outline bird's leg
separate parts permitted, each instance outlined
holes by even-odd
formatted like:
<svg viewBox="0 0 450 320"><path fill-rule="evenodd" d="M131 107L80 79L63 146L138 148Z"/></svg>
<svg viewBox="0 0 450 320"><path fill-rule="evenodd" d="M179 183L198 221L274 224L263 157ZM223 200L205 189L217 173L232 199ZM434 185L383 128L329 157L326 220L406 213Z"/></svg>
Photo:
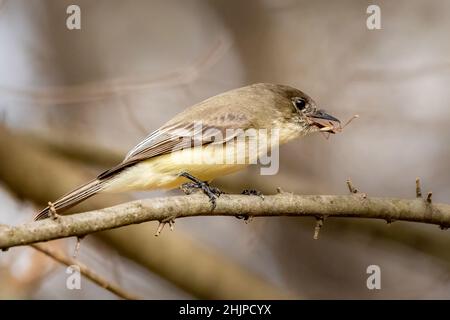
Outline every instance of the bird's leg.
<svg viewBox="0 0 450 320"><path fill-rule="evenodd" d="M212 205L212 209L213 211L216 206L216 199L222 194L221 190L215 187L209 185L206 181L202 181L197 178L186 172L183 172L178 175L184 177L192 181L193 182L189 182L182 185L181 188L186 194L191 194L193 189L198 189L202 190L204 194L208 196L210 201Z"/></svg>

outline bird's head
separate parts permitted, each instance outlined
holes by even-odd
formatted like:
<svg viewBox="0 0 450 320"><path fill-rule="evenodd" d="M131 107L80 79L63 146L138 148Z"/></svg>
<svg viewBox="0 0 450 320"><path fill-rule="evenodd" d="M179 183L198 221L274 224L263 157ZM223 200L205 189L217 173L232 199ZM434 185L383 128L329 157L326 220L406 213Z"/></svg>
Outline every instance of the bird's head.
<svg viewBox="0 0 450 320"><path fill-rule="evenodd" d="M318 108L316 102L301 91L297 90L297 94L291 98L292 104L297 114L296 117L302 126L309 132L314 132L318 131L322 132L326 132L334 134L341 130L341 121L327 113L323 110Z"/></svg>
<svg viewBox="0 0 450 320"><path fill-rule="evenodd" d="M276 99L276 103L279 108L279 110L284 116L285 121L290 123L294 122L305 133L319 132L336 133L342 129L340 121L323 110L319 108L314 100L302 91L288 86L278 85L271 85L271 91L275 93Z"/></svg>

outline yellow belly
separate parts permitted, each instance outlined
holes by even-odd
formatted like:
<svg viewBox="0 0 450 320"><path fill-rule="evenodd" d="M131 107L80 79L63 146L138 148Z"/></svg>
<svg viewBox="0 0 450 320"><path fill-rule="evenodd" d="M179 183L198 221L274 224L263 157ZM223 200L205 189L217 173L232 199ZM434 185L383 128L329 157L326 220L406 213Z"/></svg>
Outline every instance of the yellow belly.
<svg viewBox="0 0 450 320"><path fill-rule="evenodd" d="M107 184L104 191L109 192L120 192L136 190L171 189L178 187L189 180L178 175L182 172L187 172L199 179L205 181L210 181L220 176L226 175L243 169L248 165L248 161L244 163L237 164L233 159L236 155L235 151L225 150L222 155L217 153L218 148L214 148L197 147L155 157L141 162L121 172ZM214 163L204 163L207 162L213 162L214 159L218 160Z"/></svg>

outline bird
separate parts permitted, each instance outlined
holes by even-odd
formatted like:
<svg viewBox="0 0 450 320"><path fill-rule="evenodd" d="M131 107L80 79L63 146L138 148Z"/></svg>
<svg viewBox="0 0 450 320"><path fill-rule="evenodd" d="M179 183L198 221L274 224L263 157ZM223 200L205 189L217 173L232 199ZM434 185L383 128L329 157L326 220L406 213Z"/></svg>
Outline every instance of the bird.
<svg viewBox="0 0 450 320"><path fill-rule="evenodd" d="M221 191L209 184L213 179L241 170L253 163L262 154L259 145L253 148L251 141L260 142L262 138L256 135L249 139L245 139L246 132L267 132L270 137L277 137L276 141L267 149L273 148L297 138L316 132L337 133L341 127L339 120L318 107L315 101L305 93L291 86L267 83L257 83L228 91L207 99L184 110L159 128L151 133L129 151L121 163L101 173L94 179L69 192L47 206L34 216L34 220L46 219L54 212L60 213L99 193L118 192L181 188L188 193L193 189L201 189L214 205ZM245 152L254 153L243 157L243 161L233 161ZM218 156L220 161L211 161Z"/></svg>

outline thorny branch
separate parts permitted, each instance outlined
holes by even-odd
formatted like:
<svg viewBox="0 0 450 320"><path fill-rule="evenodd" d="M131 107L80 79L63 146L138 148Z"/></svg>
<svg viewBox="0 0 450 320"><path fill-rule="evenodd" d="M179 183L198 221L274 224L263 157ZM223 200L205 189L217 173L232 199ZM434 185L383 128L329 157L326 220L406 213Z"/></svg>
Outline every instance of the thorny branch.
<svg viewBox="0 0 450 320"><path fill-rule="evenodd" d="M295 217L310 216L319 220L332 217L345 217L383 219L390 223L394 221L407 221L434 224L446 230L450 225L450 204L431 203L431 195L426 199L421 198L409 199L362 197L358 194L344 196L334 195L296 195L280 191L277 195L266 196L264 200L259 197L255 197L243 195L223 195L218 199L216 208L212 212L209 200L203 195L199 194L140 200L124 203L116 206L69 216L60 216L57 220L49 219L24 224L17 226L0 226L0 249L4 250L11 247L73 236L81 237L91 233L149 221L158 221L163 222L172 221L177 218L199 216L245 216L252 217L291 216Z"/></svg>

